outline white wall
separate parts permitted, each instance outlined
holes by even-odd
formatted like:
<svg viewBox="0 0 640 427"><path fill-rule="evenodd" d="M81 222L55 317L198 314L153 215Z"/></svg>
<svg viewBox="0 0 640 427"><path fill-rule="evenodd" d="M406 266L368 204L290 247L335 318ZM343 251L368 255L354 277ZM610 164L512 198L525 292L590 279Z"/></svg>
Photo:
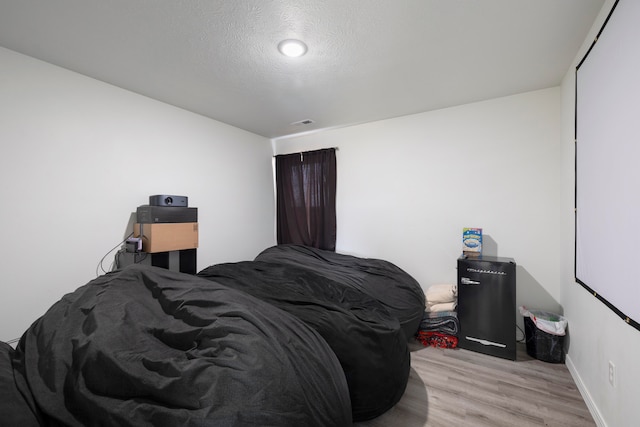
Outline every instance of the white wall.
<svg viewBox="0 0 640 427"><path fill-rule="evenodd" d="M268 139L238 129L85 77L34 59L0 48L0 199L2 203L0 214L0 269L2 276L0 283L0 340L7 341L16 338L54 302L95 277L98 261L131 231L132 216L137 206L147 203L151 194L175 194L189 196L189 205L199 208L199 269L216 262L250 259L267 246L274 244L273 227L272 147ZM104 263L107 269L113 259L113 253Z"/></svg>
<svg viewBox="0 0 640 427"><path fill-rule="evenodd" d="M574 375L600 426L630 427L638 425L638 397L640 393L640 371L637 366L640 349L640 332L632 328L578 284L574 280L574 218L575 155L574 132L575 106L575 67L586 53L613 5L614 0L607 0L591 31L562 84L562 140L562 184L562 267L562 300L569 323L569 342L567 365ZM614 362L616 369L616 385L611 387L608 378L608 361Z"/></svg>
<svg viewBox="0 0 640 427"><path fill-rule="evenodd" d="M424 288L436 283L456 283L456 261L462 251L462 228L467 227L482 227L485 240L485 253L514 258L517 264L517 302L531 307L558 310L561 291L560 238L560 176L561 98L560 87L548 89L463 106L278 140L275 144L279 154L337 146L337 251L368 257L388 259L413 275Z"/></svg>

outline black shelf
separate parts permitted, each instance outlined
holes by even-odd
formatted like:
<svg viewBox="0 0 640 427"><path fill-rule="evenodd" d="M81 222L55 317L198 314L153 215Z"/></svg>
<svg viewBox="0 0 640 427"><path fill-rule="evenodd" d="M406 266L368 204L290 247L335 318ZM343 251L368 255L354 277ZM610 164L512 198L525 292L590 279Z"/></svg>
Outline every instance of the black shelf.
<svg viewBox="0 0 640 427"><path fill-rule="evenodd" d="M139 264L150 265L189 274L197 274L197 248L173 251L153 253L139 252L128 252L122 251L117 256L117 267L122 268L132 264Z"/></svg>

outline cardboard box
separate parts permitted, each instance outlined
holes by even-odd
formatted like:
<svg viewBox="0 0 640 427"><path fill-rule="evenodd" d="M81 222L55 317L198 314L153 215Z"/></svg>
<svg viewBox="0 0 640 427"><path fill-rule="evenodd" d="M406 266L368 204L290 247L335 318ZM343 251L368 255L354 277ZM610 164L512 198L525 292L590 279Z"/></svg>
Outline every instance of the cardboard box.
<svg viewBox="0 0 640 427"><path fill-rule="evenodd" d="M480 255L482 251L482 228L463 228L463 253L474 255Z"/></svg>
<svg viewBox="0 0 640 427"><path fill-rule="evenodd" d="M158 223L146 224L134 223L134 237L142 237L142 248L143 252L152 253L173 251L187 249L198 248L198 222L192 223Z"/></svg>

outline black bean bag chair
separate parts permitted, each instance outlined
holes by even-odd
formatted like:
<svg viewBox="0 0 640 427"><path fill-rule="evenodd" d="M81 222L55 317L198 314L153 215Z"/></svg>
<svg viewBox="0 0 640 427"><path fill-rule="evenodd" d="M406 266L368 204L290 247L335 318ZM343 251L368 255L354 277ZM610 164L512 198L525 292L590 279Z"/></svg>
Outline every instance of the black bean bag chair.
<svg viewBox="0 0 640 427"><path fill-rule="evenodd" d="M358 257L300 245L285 244L267 248L256 257L255 261L260 261L290 264L309 269L345 285L365 293L377 300L394 316L399 320L406 337L407 341L411 341L417 332L425 310L425 295L419 283L409 274L392 263L384 260Z"/></svg>
<svg viewBox="0 0 640 427"><path fill-rule="evenodd" d="M44 425L99 426L348 426L352 423L349 393L343 371L334 353L318 333L294 316L247 294L201 278L158 268L133 265L122 270L104 275L64 297L26 331L14 353L6 356L24 375L25 389ZM23 425L22 420L28 417L28 404L21 405L14 411L2 413L3 425ZM1 390L12 390L5 371Z"/></svg>
<svg viewBox="0 0 640 427"><path fill-rule="evenodd" d="M43 422L42 418L35 404L24 379L24 372L20 363L15 357L15 351L11 346L4 342L0 342L0 420L2 420L2 425L25 427L39 427Z"/></svg>
<svg viewBox="0 0 640 427"><path fill-rule="evenodd" d="M362 421L378 416L392 407L402 396L407 384L410 367L410 356L404 334L397 319L389 314L385 307L367 294L337 282L312 270L285 263L281 264L257 261L211 265L197 275L232 288L243 291L259 299L267 302L293 315L319 332L337 356L344 370L349 388L354 421Z"/></svg>

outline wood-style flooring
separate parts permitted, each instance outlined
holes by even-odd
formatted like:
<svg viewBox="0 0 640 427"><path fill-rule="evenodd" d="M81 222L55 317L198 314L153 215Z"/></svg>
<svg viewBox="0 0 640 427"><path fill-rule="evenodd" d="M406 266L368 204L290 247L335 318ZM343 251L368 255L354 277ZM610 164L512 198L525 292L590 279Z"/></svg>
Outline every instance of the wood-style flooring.
<svg viewBox="0 0 640 427"><path fill-rule="evenodd" d="M389 411L375 419L354 424L358 427L523 427L531 426L574 427L596 426L582 397L565 365L543 362L528 356L523 345L519 344L516 362L461 349L441 349L423 346L417 342L411 344L411 371L406 391L399 403Z"/></svg>

